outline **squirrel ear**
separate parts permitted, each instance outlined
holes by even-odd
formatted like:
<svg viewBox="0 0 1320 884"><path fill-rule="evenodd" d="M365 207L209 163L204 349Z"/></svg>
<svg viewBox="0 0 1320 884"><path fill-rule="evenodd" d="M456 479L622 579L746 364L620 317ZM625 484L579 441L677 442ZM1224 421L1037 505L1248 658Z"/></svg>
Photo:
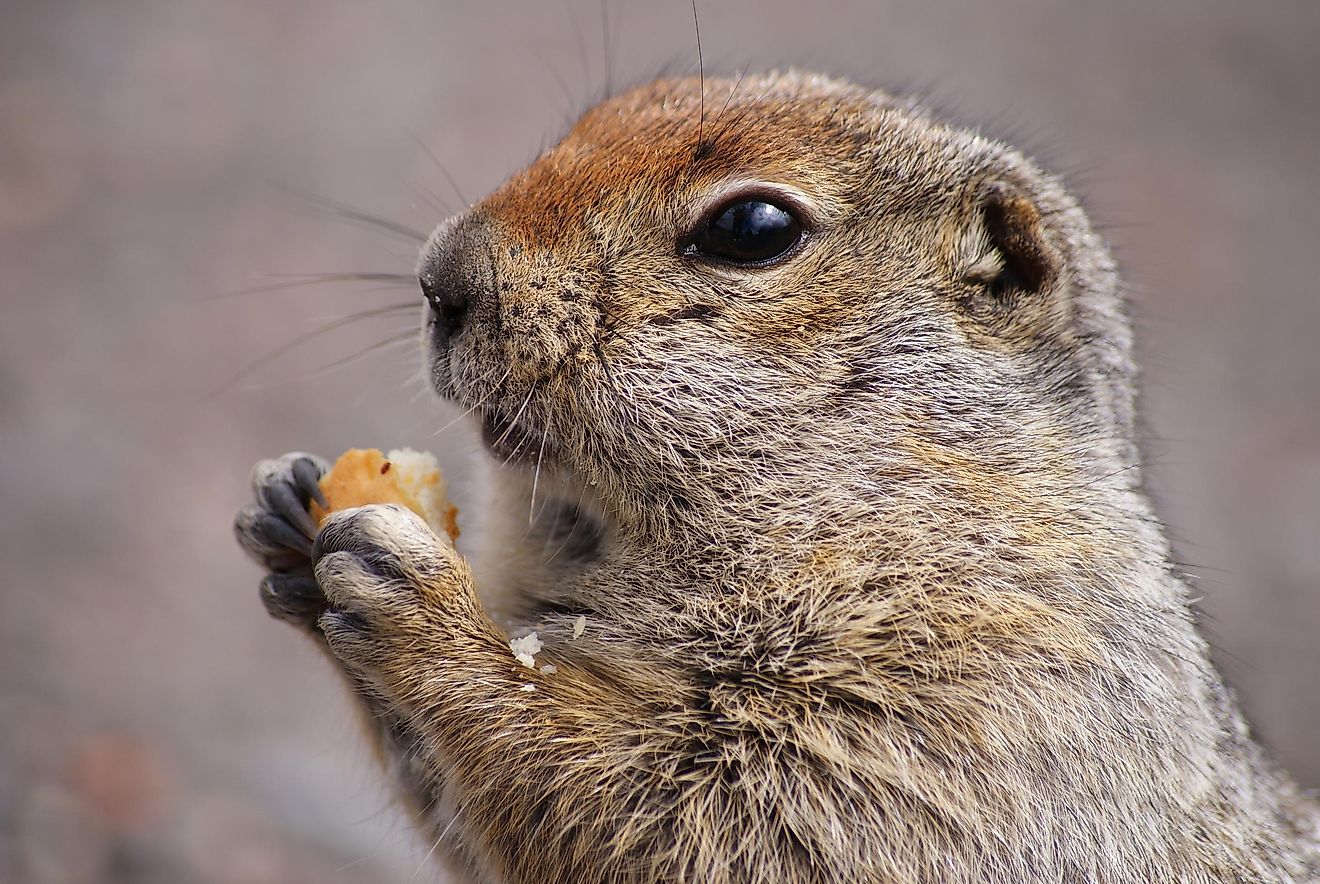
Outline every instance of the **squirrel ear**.
<svg viewBox="0 0 1320 884"><path fill-rule="evenodd" d="M1058 257L1046 239L1041 217L1035 206L1025 197L1011 192L1003 183L995 183L986 188L981 200L981 216L987 236L1002 258L1002 269L991 282L991 287L1001 290L1017 289L1026 292L1038 291L1051 286L1058 274Z"/></svg>
<svg viewBox="0 0 1320 884"><path fill-rule="evenodd" d="M978 228L976 256L963 275L964 280L976 287L966 305L975 318L1001 332L1031 330L1038 333L1059 318L1064 305L1056 303L1055 290L1060 276L1061 258L1048 237L1043 219L1035 204L1021 190L1004 181L992 181L981 186L975 194L972 226Z"/></svg>

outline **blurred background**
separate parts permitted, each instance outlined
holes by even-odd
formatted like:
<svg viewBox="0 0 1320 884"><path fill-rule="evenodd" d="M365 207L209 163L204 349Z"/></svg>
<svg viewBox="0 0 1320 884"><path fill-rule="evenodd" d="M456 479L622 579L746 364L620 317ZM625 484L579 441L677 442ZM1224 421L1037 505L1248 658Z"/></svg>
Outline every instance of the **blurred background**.
<svg viewBox="0 0 1320 884"><path fill-rule="evenodd" d="M696 48L687 0L510 3L139 0L0 3L0 705L0 880L18 882L403 882L437 880L424 845L392 807L335 676L308 643L265 616L255 594L259 571L242 558L229 529L254 460L298 448L333 454L349 446L412 444L441 454L463 503L463 463L478 452L472 433L424 392L410 339L419 310L341 321L352 313L420 300L412 287L334 284L238 293L315 274L411 271L414 246L336 209L338 202L422 232L532 158L597 96L660 70L695 70ZM707 71L801 65L927 96L949 115L1025 146L1079 191L1126 268L1144 363L1150 483L1202 602L1205 626L1261 737L1306 786L1320 786L1320 307L1313 264L1320 241L1320 5L1310 2L931 3L708 0L699 4Z"/></svg>

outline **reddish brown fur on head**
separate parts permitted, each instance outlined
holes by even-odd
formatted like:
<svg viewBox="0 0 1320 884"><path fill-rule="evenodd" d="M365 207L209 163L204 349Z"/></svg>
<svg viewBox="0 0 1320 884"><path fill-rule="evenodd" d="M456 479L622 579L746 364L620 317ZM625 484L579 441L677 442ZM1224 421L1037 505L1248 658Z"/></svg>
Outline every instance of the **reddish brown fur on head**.
<svg viewBox="0 0 1320 884"><path fill-rule="evenodd" d="M657 81L607 101L588 112L558 145L431 238L419 271L430 291L462 294L462 327L436 347L433 368L440 391L516 422L542 461L596 485L623 521L694 514L705 526L750 488L776 486L775 518L818 496L823 484L847 495L901 473L908 490L925 465L902 460L903 440L912 437L979 457L987 433L1006 440L984 471L1028 471L1064 486L1120 465L1129 445L1130 389L1127 338L1108 261L1075 205L1054 182L1005 146L943 126L890 97L819 77L788 74L739 81L707 80L704 117L698 79ZM806 230L799 247L783 260L758 268L733 267L685 254L684 241L711 211L738 193L769 194L796 213ZM1069 445L1111 453L1102 463L1069 463Z"/></svg>

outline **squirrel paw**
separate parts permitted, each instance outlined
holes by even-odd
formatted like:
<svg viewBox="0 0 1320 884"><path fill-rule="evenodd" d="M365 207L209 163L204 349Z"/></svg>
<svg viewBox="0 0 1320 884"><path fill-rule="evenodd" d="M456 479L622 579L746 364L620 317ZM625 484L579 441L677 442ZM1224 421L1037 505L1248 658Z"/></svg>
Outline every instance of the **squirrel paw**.
<svg viewBox="0 0 1320 884"><path fill-rule="evenodd" d="M323 458L295 451L279 458L260 461L251 472L251 484L256 502L238 511L234 526L239 543L250 556L271 572L261 583L261 598L271 616L302 626L312 627L325 605L324 597L312 576L311 555L316 528L308 513L310 500L325 502L317 480L331 467Z"/></svg>
<svg viewBox="0 0 1320 884"><path fill-rule="evenodd" d="M330 649L349 669L379 676L390 666L406 666L418 653L433 659L435 641L453 628L456 614L475 605L464 564L450 541L437 536L419 516L398 505L370 505L333 513L323 525L311 552L317 582L328 604L318 621Z"/></svg>

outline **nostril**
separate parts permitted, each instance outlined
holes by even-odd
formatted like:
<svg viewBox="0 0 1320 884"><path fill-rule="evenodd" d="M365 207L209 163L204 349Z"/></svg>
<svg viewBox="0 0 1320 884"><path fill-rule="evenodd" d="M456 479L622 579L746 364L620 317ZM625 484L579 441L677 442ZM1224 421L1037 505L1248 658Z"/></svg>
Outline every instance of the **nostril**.
<svg viewBox="0 0 1320 884"><path fill-rule="evenodd" d="M424 273L420 278L422 292L436 319L437 328L446 340L462 332L468 310L468 298L464 286L442 286L436 278Z"/></svg>
<svg viewBox="0 0 1320 884"><path fill-rule="evenodd" d="M467 315L467 298L461 295L455 297L441 297L438 308L433 305L433 309L437 316L438 322L447 338L453 338L461 332Z"/></svg>

